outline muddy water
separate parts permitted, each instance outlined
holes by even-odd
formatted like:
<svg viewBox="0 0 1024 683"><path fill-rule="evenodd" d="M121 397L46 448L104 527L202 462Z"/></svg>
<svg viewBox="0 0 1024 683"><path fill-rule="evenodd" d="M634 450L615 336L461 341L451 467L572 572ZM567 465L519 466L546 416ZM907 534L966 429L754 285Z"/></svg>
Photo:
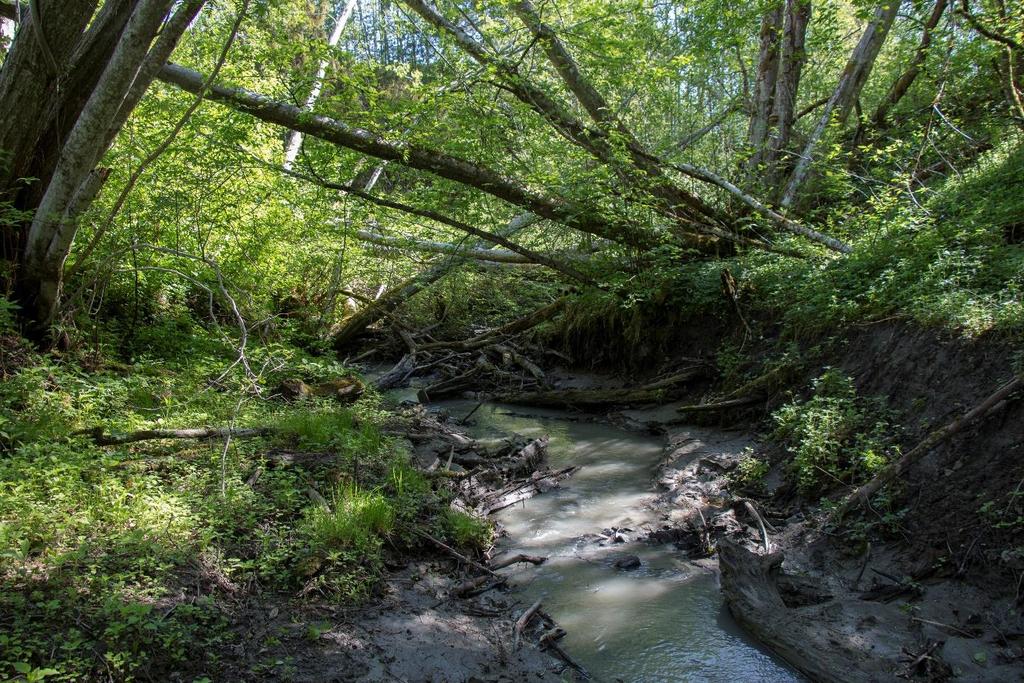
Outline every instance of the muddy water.
<svg viewBox="0 0 1024 683"><path fill-rule="evenodd" d="M549 556L548 563L538 567L526 565L514 572L512 582L524 606L542 597L545 608L568 633L562 647L599 681L797 681L802 679L744 636L725 610L714 574L689 563L671 546L653 546L632 540L654 525L657 516L644 505L653 498L656 469L664 450L663 440L592 422L566 420L566 413L486 404L473 415L468 431L478 438L516 433L531 437L550 435L547 464L553 468L579 464L583 468L557 489L494 515L509 533L500 546L502 550ZM476 403L454 401L437 406L458 418L466 415ZM592 534L620 529L625 543L596 543ZM634 570L617 569L613 563L628 554L639 556L642 565Z"/></svg>

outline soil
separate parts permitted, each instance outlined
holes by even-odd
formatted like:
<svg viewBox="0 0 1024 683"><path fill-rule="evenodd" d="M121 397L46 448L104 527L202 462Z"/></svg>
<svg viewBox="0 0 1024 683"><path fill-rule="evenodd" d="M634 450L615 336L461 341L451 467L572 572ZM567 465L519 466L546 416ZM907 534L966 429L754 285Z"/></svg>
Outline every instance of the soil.
<svg viewBox="0 0 1024 683"><path fill-rule="evenodd" d="M284 603L273 601L257 602L244 608L246 626L233 653L236 657L228 680L283 680L314 683L333 681L386 681L510 683L514 681L559 681L558 662L531 645L512 651L514 620L525 607L494 593L466 599L456 599L449 595L457 580L453 563L441 558L412 561L386 578L384 595L372 605L358 610L344 610L330 604L295 600Z"/></svg>

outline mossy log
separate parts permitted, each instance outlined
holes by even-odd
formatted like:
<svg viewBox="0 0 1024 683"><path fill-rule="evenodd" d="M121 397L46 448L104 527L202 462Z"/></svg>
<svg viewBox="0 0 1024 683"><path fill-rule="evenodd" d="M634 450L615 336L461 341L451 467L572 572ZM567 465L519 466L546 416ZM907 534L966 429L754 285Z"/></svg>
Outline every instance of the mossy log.
<svg viewBox="0 0 1024 683"><path fill-rule="evenodd" d="M365 392L365 386L361 380L356 377L343 377L312 385L310 385L299 379L285 379L278 388L277 393L287 400L302 400L314 397L331 397L343 403L354 402Z"/></svg>

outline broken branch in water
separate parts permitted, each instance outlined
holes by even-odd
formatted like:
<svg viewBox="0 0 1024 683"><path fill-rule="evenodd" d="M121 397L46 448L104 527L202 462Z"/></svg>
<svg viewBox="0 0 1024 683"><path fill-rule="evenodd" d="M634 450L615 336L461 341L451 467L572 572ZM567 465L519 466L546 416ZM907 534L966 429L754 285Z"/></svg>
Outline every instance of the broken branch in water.
<svg viewBox="0 0 1024 683"><path fill-rule="evenodd" d="M514 627L514 641L513 650L518 650L522 634L525 629L542 604L539 598L535 603L525 610L521 616L517 620Z"/></svg>
<svg viewBox="0 0 1024 683"><path fill-rule="evenodd" d="M543 564L547 559L547 557L539 556L534 556L523 554L518 554L505 558L503 558L497 562L490 565L493 570L501 569L518 563L529 563L535 565Z"/></svg>

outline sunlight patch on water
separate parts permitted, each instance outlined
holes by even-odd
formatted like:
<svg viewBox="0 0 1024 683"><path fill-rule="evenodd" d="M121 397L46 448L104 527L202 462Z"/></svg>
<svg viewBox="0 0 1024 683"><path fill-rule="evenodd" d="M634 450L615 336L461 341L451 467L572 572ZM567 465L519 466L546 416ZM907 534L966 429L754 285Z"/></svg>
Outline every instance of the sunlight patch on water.
<svg viewBox="0 0 1024 683"><path fill-rule="evenodd" d="M495 516L508 533L501 550L546 555L550 560L539 567L519 566L506 570L524 605L542 597L545 608L568 632L562 646L592 673L596 681L700 681L730 683L741 681L789 682L803 680L748 639L726 612L715 576L688 563L671 545L656 547L641 543L597 545L591 535L610 527L635 527L657 520L645 504L654 497L653 478L664 448L660 438L631 433L605 424L552 419L566 414L551 410L536 411L537 417L509 415L510 408L485 403L474 416L473 436L484 437L514 432L531 437L550 435L547 464L553 468L579 464L583 468L559 488L507 509ZM637 555L643 564L632 572L616 569L613 562L627 554ZM469 401L445 403L453 415L464 415L476 405Z"/></svg>

